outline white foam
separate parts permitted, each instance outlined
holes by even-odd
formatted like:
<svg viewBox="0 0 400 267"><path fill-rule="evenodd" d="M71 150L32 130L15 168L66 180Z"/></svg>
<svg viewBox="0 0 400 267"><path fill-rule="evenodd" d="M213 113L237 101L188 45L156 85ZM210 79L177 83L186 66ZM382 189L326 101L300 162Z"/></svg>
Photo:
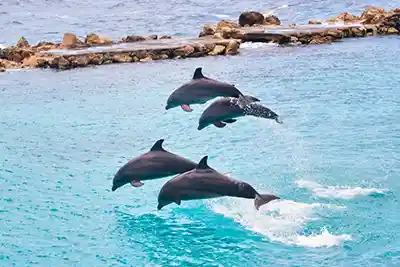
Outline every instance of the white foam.
<svg viewBox="0 0 400 267"><path fill-rule="evenodd" d="M225 19L232 18L232 16L224 14L213 14L214 16L221 19Z"/></svg>
<svg viewBox="0 0 400 267"><path fill-rule="evenodd" d="M276 8L268 10L265 11L263 15L265 16L263 17L274 15L277 10L286 8L290 7L286 4L284 5L282 5Z"/></svg>
<svg viewBox="0 0 400 267"><path fill-rule="evenodd" d="M358 196L365 196L370 195L376 193L380 194L384 194L388 189L368 188L355 187L343 186L324 186L319 184L315 182L303 180L296 181L297 186L301 188L305 188L311 190L316 196L326 198L333 198L350 199L354 198Z"/></svg>
<svg viewBox="0 0 400 267"><path fill-rule="evenodd" d="M7 46L3 44L0 44L0 49L4 49L8 47Z"/></svg>
<svg viewBox="0 0 400 267"><path fill-rule="evenodd" d="M341 209L345 207L318 203L313 203L309 204L286 200L279 200L271 202L261 207L259 211L255 211L253 200L239 199L230 198L228 199L209 200L209 204L214 211L227 217L235 220L247 229L261 234L273 241L280 242L289 245L294 245L308 247L324 247L338 246L342 241L351 240L351 235L334 235L330 233L324 228L316 233L309 235L302 234L304 227L307 222L314 221L319 219L316 212L319 209Z"/></svg>

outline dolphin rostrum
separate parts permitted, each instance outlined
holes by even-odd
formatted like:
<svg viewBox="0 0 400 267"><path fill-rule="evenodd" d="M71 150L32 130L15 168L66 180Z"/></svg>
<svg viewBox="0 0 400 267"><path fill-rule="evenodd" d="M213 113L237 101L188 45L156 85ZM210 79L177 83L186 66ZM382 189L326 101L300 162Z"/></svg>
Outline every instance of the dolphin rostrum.
<svg viewBox="0 0 400 267"><path fill-rule="evenodd" d="M244 107L241 107L238 103L238 98L226 97L225 98L219 99L215 101L208 107L204 111L201 116L199 120L198 131L212 124L219 128L222 128L226 126L226 123L233 123L237 121L235 118L241 117L246 115L270 119L274 119L278 123L283 123L279 118L277 114L268 108L258 103L251 103Z"/></svg>
<svg viewBox="0 0 400 267"><path fill-rule="evenodd" d="M244 106L252 102L259 102L260 100L255 97L249 96L245 96L233 85L223 82L218 81L214 79L209 78L203 75L201 66L195 69L195 71L192 80L189 82L184 84L171 93L167 101L166 110L176 107L180 106L184 111L189 112L194 110L189 106L192 104L203 104L212 99L218 97L235 97L240 99L239 105Z"/></svg>
<svg viewBox="0 0 400 267"><path fill-rule="evenodd" d="M172 203L180 205L182 200L206 199L227 196L251 199L254 199L254 204L256 209L265 204L273 200L281 198L274 195L260 194L250 185L248 183L233 179L219 172L208 166L207 161L209 156L204 156L196 167L196 168L175 177L165 183L161 189L158 196L158 210L162 209L163 207Z"/></svg>
<svg viewBox="0 0 400 267"><path fill-rule="evenodd" d="M164 139L159 139L149 151L131 160L125 164L118 170L113 179L112 191L114 191L118 188L130 182L133 187L139 187L143 185L141 181L161 178L186 172L196 167L196 163L187 159L167 151L162 146Z"/></svg>

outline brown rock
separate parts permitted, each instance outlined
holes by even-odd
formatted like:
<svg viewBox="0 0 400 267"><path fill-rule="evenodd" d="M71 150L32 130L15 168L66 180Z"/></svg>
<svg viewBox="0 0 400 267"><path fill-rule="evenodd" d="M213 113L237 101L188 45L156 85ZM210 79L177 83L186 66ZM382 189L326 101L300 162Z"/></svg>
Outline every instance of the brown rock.
<svg viewBox="0 0 400 267"><path fill-rule="evenodd" d="M290 27L296 27L296 24L294 23L287 25Z"/></svg>
<svg viewBox="0 0 400 267"><path fill-rule="evenodd" d="M322 24L322 22L317 20L310 20L309 19L308 24Z"/></svg>
<svg viewBox="0 0 400 267"><path fill-rule="evenodd" d="M206 44L204 44L204 53L207 53L211 51L215 48L216 44L210 43Z"/></svg>
<svg viewBox="0 0 400 267"><path fill-rule="evenodd" d="M366 36L367 32L365 28L351 28L352 36L357 37L361 37Z"/></svg>
<svg viewBox="0 0 400 267"><path fill-rule="evenodd" d="M342 21L346 23L351 22L359 21L360 19L361 18L350 13L344 12L337 16L338 17L328 19L327 22L331 22L333 23Z"/></svg>
<svg viewBox="0 0 400 267"><path fill-rule="evenodd" d="M76 67L85 67L89 64L89 60L88 56L84 55L80 55L78 56L69 58L70 63L71 61L71 66L75 68Z"/></svg>
<svg viewBox="0 0 400 267"><path fill-rule="evenodd" d="M222 45L216 45L212 51L208 53L208 55L212 55L214 56L216 55L220 55L224 54L226 47Z"/></svg>
<svg viewBox="0 0 400 267"><path fill-rule="evenodd" d="M206 26L205 24L202 31L199 35L199 37L207 36L210 35L214 35L215 33L214 29L210 27L207 23Z"/></svg>
<svg viewBox="0 0 400 267"><path fill-rule="evenodd" d="M25 58L22 63L22 67L25 68L35 68L39 67L38 59L39 58L35 55L32 56L28 58Z"/></svg>
<svg viewBox="0 0 400 267"><path fill-rule="evenodd" d="M104 63L104 57L100 54L89 54L88 57L89 64L96 65L100 65Z"/></svg>
<svg viewBox="0 0 400 267"><path fill-rule="evenodd" d="M65 57L61 56L56 56L49 61L49 65L51 68L62 69L60 70L65 70L70 68L70 63Z"/></svg>
<svg viewBox="0 0 400 267"><path fill-rule="evenodd" d="M19 68L22 66L19 63L12 61L4 59L0 59L0 67L2 67L6 69L10 69Z"/></svg>
<svg viewBox="0 0 400 267"><path fill-rule="evenodd" d="M361 17L362 23L367 24L373 24L378 23L383 20L385 16L383 15L386 13L384 9L382 8L373 7L369 7L362 13Z"/></svg>
<svg viewBox="0 0 400 267"><path fill-rule="evenodd" d="M75 34L71 33L65 33L63 39L62 43L59 46L59 48L64 49L68 49L85 46L83 42L79 40Z"/></svg>
<svg viewBox="0 0 400 267"><path fill-rule="evenodd" d="M323 36L314 36L310 42L308 43L311 44L324 44L331 43L333 39L333 37L329 36L321 37Z"/></svg>
<svg viewBox="0 0 400 267"><path fill-rule="evenodd" d="M227 39L233 38L232 37L235 32L237 32L237 30L233 28L227 27L223 27L220 31L222 38Z"/></svg>
<svg viewBox="0 0 400 267"><path fill-rule="evenodd" d="M190 45L187 45L185 46L174 50L174 56L176 57L178 56L183 57L187 57L194 53L195 52L195 48L194 47Z"/></svg>
<svg viewBox="0 0 400 267"><path fill-rule="evenodd" d="M105 37L102 37L96 34L92 33L86 36L85 43L89 45L108 45L113 43L114 42L110 39Z"/></svg>
<svg viewBox="0 0 400 267"><path fill-rule="evenodd" d="M16 47L21 48L29 48L30 46L29 42L23 37L21 37L18 42L17 41Z"/></svg>
<svg viewBox="0 0 400 267"><path fill-rule="evenodd" d="M256 24L261 25L264 23L264 17L261 13L253 11L248 11L250 12L243 12L239 17L238 21L240 26L246 26L244 25L252 26Z"/></svg>
<svg viewBox="0 0 400 267"><path fill-rule="evenodd" d="M226 27L233 28L237 28L240 26L236 24L236 23L223 20L219 21L215 27L215 32L217 32L221 30L222 28Z"/></svg>
<svg viewBox="0 0 400 267"><path fill-rule="evenodd" d="M142 36L130 35L132 36L127 36L121 39L123 40L120 41L125 42L132 42L145 41L146 39L146 38Z"/></svg>
<svg viewBox="0 0 400 267"><path fill-rule="evenodd" d="M32 49L36 52L42 51L46 51L50 50L55 49L59 46L58 45L50 42L40 42L36 45L31 47L33 48Z"/></svg>
<svg viewBox="0 0 400 267"><path fill-rule="evenodd" d="M0 73L3 72L7 71L6 70L4 67L0 67Z"/></svg>
<svg viewBox="0 0 400 267"><path fill-rule="evenodd" d="M213 37L217 39L224 39L221 32L216 32L218 33L215 33Z"/></svg>
<svg viewBox="0 0 400 267"><path fill-rule="evenodd" d="M266 17L265 16L264 23L264 24L269 25L280 25L281 23L282 22L278 19L279 18L273 15L271 15Z"/></svg>
<svg viewBox="0 0 400 267"><path fill-rule="evenodd" d="M229 55L233 55L238 54L238 50L240 46L240 43L236 40L230 40L230 41L226 47L225 54Z"/></svg>
<svg viewBox="0 0 400 267"><path fill-rule="evenodd" d="M157 40L158 38L158 36L156 35L151 35L144 38L147 40Z"/></svg>
<svg viewBox="0 0 400 267"><path fill-rule="evenodd" d="M160 39L172 39L172 37L168 35L164 35L159 38Z"/></svg>
<svg viewBox="0 0 400 267"><path fill-rule="evenodd" d="M338 39L343 38L343 35L344 37L343 31L339 30L329 30L324 34L327 36L332 36L333 38Z"/></svg>
<svg viewBox="0 0 400 267"><path fill-rule="evenodd" d="M400 13L400 8L399 8L392 10L392 12L397 14Z"/></svg>
<svg viewBox="0 0 400 267"><path fill-rule="evenodd" d="M113 63L114 62L121 63L132 62L133 60L133 58L128 54L116 54L112 56Z"/></svg>

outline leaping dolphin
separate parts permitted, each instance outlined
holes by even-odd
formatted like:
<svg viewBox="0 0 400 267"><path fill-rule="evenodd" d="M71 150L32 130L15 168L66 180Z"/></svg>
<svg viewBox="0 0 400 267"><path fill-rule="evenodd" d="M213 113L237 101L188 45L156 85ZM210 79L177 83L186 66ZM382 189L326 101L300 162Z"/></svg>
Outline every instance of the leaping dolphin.
<svg viewBox="0 0 400 267"><path fill-rule="evenodd" d="M249 96L245 96L233 85L223 82L218 81L214 79L209 78L203 75L201 66L195 69L193 77L191 81L181 86L173 92L169 97L167 101L166 110L176 107L180 106L184 111L189 112L194 110L189 106L192 104L203 104L212 99L220 96L223 97L235 97L240 99L239 105L244 106L248 104L248 103L261 101L255 97Z"/></svg>
<svg viewBox="0 0 400 267"><path fill-rule="evenodd" d="M183 200L206 199L227 196L251 199L254 199L254 204L256 209L259 210L259 207L273 200L280 199L280 198L274 195L260 194L250 185L248 183L233 179L216 171L207 165L208 156L204 156L196 167L196 168L175 177L164 184L159 193L158 198L158 205L157 209L160 210L165 206L175 202L179 206Z"/></svg>
<svg viewBox="0 0 400 267"><path fill-rule="evenodd" d="M283 123L279 118L277 114L268 108L258 103L253 102L243 107L240 106L237 98L227 97L215 101L208 107L204 111L201 116L199 120L198 130L201 130L206 127L212 124L219 128L222 128L226 126L226 123L233 123L237 121L235 118L242 117L247 115L252 116L270 119L274 119L278 123Z"/></svg>
<svg viewBox="0 0 400 267"><path fill-rule="evenodd" d="M112 191L113 191L130 182L133 187L139 187L144 185L141 181L161 178L186 172L196 167L196 163L187 159L167 151L162 146L164 139L159 139L149 151L129 161L118 170L113 179Z"/></svg>

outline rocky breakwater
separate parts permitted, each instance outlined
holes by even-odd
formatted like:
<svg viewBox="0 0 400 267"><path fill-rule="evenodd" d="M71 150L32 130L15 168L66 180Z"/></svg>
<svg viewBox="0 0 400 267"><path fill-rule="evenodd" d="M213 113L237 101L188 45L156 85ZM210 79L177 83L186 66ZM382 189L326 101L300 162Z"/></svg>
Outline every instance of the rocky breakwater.
<svg viewBox="0 0 400 267"><path fill-rule="evenodd" d="M281 21L275 16L271 15L265 16L259 12L251 11L243 12L239 17L237 22L227 21L223 20L215 25L205 25L199 36L214 36L215 38L226 39L234 38L242 40L244 42L269 42L281 44L325 44L345 38L356 37L363 37L373 35L387 35L400 33L400 9L396 9L387 11L382 8L372 7L368 7L359 17L346 12L339 14L339 16L323 21L310 20L307 25L298 25L294 24L282 25Z"/></svg>
<svg viewBox="0 0 400 267"><path fill-rule="evenodd" d="M80 40L74 33L65 33L61 43L41 42L33 46L23 37L18 41L16 45L0 50L0 71L16 68L52 68L61 70L98 65L117 63L142 62L147 62L155 60L170 59L179 59L197 57L223 55L237 55L240 44L240 40L225 40L211 37L186 39L174 39L169 36L139 36L133 35L124 37L120 40L116 42L108 38L100 36L96 34L90 34L86 36L85 40Z"/></svg>

